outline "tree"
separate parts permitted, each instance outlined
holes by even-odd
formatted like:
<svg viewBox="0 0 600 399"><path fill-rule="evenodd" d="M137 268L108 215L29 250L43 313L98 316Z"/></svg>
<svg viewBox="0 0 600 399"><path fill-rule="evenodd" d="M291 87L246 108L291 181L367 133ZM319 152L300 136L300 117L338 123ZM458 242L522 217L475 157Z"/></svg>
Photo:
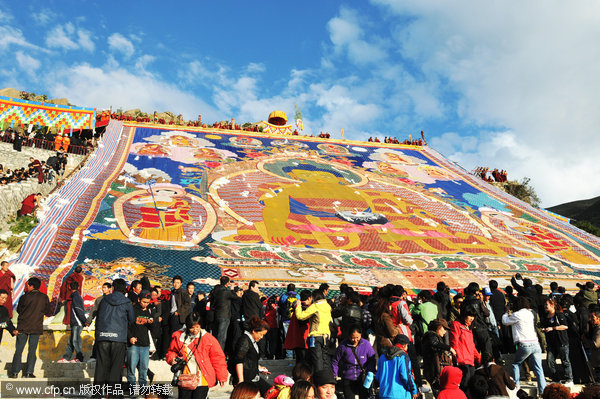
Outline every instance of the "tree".
<svg viewBox="0 0 600 399"><path fill-rule="evenodd" d="M585 231L589 233L600 237L600 228L588 221L583 220L581 221L571 220L571 224L572 224L578 228Z"/></svg>
<svg viewBox="0 0 600 399"><path fill-rule="evenodd" d="M501 186L504 191L513 196L537 208L540 203L540 199L534 189L530 184L530 178L524 177L521 182L517 181L509 181Z"/></svg>

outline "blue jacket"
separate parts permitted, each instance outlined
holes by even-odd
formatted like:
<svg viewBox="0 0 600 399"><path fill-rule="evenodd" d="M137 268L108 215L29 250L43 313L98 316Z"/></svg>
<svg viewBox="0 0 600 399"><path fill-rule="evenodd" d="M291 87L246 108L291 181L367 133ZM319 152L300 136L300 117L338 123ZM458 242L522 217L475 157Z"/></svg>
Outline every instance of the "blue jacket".
<svg viewBox="0 0 600 399"><path fill-rule="evenodd" d="M343 379L355 381L358 380L361 373L361 366L367 371L375 372L376 359L376 355L372 346L366 339L362 338L355 349L361 365L360 367L357 363L356 358L353 353L352 347L347 339L343 340L340 344L332 361L332 368L335 376L339 376Z"/></svg>
<svg viewBox="0 0 600 399"><path fill-rule="evenodd" d="M411 363L407 354L399 348L395 347L384 348L384 353L380 356L378 364L376 377L380 384L379 399L411 399L418 391L411 372Z"/></svg>
<svg viewBox="0 0 600 399"><path fill-rule="evenodd" d="M82 297L78 291L74 291L71 296L71 306L70 325L71 327L78 326L83 326L86 322L86 317L84 309L84 303Z"/></svg>
<svg viewBox="0 0 600 399"><path fill-rule="evenodd" d="M134 309L130 300L122 292L113 292L112 294L106 295L99 305L96 322L96 329L95 333L96 341L109 341L127 343L127 337L128 325L135 321Z"/></svg>

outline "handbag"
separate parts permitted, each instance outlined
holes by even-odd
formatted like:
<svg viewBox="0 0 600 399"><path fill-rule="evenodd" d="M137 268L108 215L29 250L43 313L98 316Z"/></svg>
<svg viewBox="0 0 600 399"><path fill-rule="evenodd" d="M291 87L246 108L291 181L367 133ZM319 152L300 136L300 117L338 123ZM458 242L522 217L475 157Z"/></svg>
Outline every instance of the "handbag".
<svg viewBox="0 0 600 399"><path fill-rule="evenodd" d="M361 370L361 372L358 379L361 385L363 385L365 380L367 376L367 372L360 362L358 355L357 357L356 347L352 346L351 345L351 349L356 359L357 363Z"/></svg>
<svg viewBox="0 0 600 399"><path fill-rule="evenodd" d="M196 374L180 374L177 381L177 386L182 389L187 390L195 390L200 384L200 380L199 369ZM198 343L194 350L189 353L184 370L192 356L194 356L194 352L198 349L202 335L198 339ZM188 348L184 344L184 348Z"/></svg>

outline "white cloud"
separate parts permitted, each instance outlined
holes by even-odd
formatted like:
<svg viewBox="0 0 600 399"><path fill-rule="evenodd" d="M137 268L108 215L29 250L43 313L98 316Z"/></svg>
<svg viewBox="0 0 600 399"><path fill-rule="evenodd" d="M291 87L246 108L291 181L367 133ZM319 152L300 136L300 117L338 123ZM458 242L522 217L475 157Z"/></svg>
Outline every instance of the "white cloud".
<svg viewBox="0 0 600 399"><path fill-rule="evenodd" d="M71 22L66 24L57 26L49 32L46 38L46 45L51 48L61 48L67 50L74 50L79 47L77 43L72 39L68 36L74 32L74 28Z"/></svg>
<svg viewBox="0 0 600 399"><path fill-rule="evenodd" d="M95 48L95 45L92 39L92 34L88 31L83 29L79 29L77 32L78 39L78 43L80 47L90 52L93 52Z"/></svg>
<svg viewBox="0 0 600 399"><path fill-rule="evenodd" d="M130 57L134 53L135 49L133 43L122 35L118 33L115 33L108 37L109 48L114 51L117 51L121 53L126 57Z"/></svg>
<svg viewBox="0 0 600 399"><path fill-rule="evenodd" d="M7 25L0 25L0 50L4 50L8 49L10 45L16 45L16 46L34 49L41 50L39 47L28 42L23 35L22 31Z"/></svg>
<svg viewBox="0 0 600 399"><path fill-rule="evenodd" d="M49 83L49 96L54 97L67 97L72 103L103 108L108 108L112 105L114 110L120 107L124 109L139 108L148 112L155 110L160 112L168 110L177 113L183 114L186 119L196 119L199 112L206 121L222 119L222 114L213 107L189 92L184 91L148 73L134 73L119 67L107 66L103 68L93 67L86 63L62 68L58 68L47 76Z"/></svg>
<svg viewBox="0 0 600 399"><path fill-rule="evenodd" d="M385 43L381 40L371 36L369 41L364 39L365 35L361 26L361 19L357 12L344 7L340 11L340 15L330 20L328 24L328 28L330 32L330 38L334 46L334 51L338 54L345 51L352 62L358 65L363 65L380 62L386 58L387 54L384 47Z"/></svg>
<svg viewBox="0 0 600 399"><path fill-rule="evenodd" d="M439 100L453 102L458 116L471 131L480 132L476 150L455 153L456 160L487 166L505 168L513 178L530 177L545 206L600 194L600 165L591 161L600 147L600 118L597 111L600 100L600 78L595 67L600 63L600 50L596 44L600 35L600 13L596 2L588 1L566 3L555 0L544 4L515 2L475 3L470 1L434 2L387 0L372 0L377 4L384 5L383 13L397 15L392 21L405 21L410 19L410 23L396 24L395 38L402 55L423 74L423 80L445 82L445 95ZM510 132L499 136L476 126L496 126ZM452 100L449 93L458 97Z"/></svg>
<svg viewBox="0 0 600 399"><path fill-rule="evenodd" d="M41 62L37 59L33 57L23 53L22 51L16 51L16 59L19 66L22 69L28 74L33 75L37 69L39 69Z"/></svg>
<svg viewBox="0 0 600 399"><path fill-rule="evenodd" d="M38 24L43 25L47 25L49 22L57 17L55 13L49 9L43 9L36 12L32 12L31 16Z"/></svg>

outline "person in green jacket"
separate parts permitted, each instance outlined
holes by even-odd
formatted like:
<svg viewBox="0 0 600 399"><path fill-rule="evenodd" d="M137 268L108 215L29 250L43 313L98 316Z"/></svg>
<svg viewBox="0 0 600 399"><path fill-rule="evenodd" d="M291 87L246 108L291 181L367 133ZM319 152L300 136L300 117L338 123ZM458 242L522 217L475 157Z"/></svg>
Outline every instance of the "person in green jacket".
<svg viewBox="0 0 600 399"><path fill-rule="evenodd" d="M419 293L417 297L420 301L418 305L414 307L413 311L413 315L419 316L422 320L423 330L423 334L428 333L428 326L431 321L437 318L438 314L438 306L432 301L433 297L432 293L428 290L424 290Z"/></svg>

